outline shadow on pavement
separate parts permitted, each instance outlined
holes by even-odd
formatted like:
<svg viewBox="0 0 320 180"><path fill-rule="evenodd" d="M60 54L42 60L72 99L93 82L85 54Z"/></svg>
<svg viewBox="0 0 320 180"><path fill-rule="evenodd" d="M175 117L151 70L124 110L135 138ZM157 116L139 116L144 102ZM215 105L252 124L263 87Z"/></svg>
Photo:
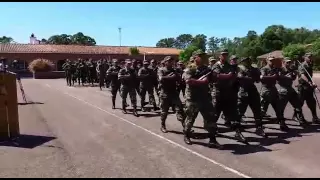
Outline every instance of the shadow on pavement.
<svg viewBox="0 0 320 180"><path fill-rule="evenodd" d="M21 148L32 149L39 146L44 144L57 138L53 137L44 136L32 135L20 135L19 137L13 140L6 141L2 142L0 142L0 146L15 147Z"/></svg>
<svg viewBox="0 0 320 180"><path fill-rule="evenodd" d="M25 102L23 103L18 103L18 105L23 105L36 104L45 104L41 102L34 102L30 101L26 103Z"/></svg>

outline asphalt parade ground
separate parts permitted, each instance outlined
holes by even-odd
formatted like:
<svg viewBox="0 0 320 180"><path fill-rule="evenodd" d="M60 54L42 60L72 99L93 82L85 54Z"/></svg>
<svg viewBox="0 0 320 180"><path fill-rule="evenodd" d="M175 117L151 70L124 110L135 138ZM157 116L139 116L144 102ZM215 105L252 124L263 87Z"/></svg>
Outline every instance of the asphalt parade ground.
<svg viewBox="0 0 320 180"><path fill-rule="evenodd" d="M111 104L111 95L108 89L99 90L99 87L68 87L64 79L52 80L43 80L23 79L22 81L27 98L32 103L19 105L19 111L21 136L16 143L6 142L0 143L0 177L157 177L188 177L257 178L276 177L280 178L303 177L320 177L320 140L320 125L311 125L306 128L299 127L298 122L291 120L293 111L291 105L286 108L285 117L288 118L287 123L291 129L290 132L282 132L272 120L264 120L268 139L263 138L256 135L251 110L247 110L244 136L248 138L250 145L246 145L236 141L233 132L223 125L224 121L219 119L219 136L217 140L225 147L220 150L207 147L208 138L206 132L202 129L203 125L202 116L198 116L194 129L193 145L186 145L183 140L182 128L174 114L169 115L167 121L167 128L169 132L165 134L160 131L160 118L157 112L139 112L141 117L136 117L131 114L123 114L120 109L121 98L118 94L116 105L117 109L113 110ZM303 110L307 121L311 121L311 113L305 105ZM19 102L23 103L20 91L18 91ZM268 114L275 116L270 105ZM316 81L320 86L320 78L316 77ZM127 101L130 104L129 97Z"/></svg>

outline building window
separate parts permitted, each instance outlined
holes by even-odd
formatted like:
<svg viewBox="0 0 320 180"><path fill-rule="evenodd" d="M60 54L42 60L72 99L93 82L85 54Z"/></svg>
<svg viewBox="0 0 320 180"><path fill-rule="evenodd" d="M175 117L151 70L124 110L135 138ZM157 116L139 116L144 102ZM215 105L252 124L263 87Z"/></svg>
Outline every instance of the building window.
<svg viewBox="0 0 320 180"><path fill-rule="evenodd" d="M19 60L18 59L11 61L11 65L10 63L11 68L18 70L24 70L28 68L28 63L24 60Z"/></svg>

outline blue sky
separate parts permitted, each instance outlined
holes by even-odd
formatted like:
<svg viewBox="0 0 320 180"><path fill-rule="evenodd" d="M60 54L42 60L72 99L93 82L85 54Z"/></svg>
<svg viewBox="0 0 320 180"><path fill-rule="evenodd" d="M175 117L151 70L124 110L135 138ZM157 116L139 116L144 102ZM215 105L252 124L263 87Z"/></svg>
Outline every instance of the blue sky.
<svg viewBox="0 0 320 180"><path fill-rule="evenodd" d="M16 42L23 43L28 43L30 34L34 32L38 39L50 37L52 35L65 33L70 34L81 32L94 38L99 45L119 45L119 38L118 27L122 27L122 45L135 46L154 46L160 38L175 37L180 34L187 33L194 35L202 33L208 36L228 37L232 38L236 36L245 36L248 30L254 30L261 34L265 27L274 24L282 24L288 27L304 27L312 29L320 28L320 3L257 3L247 3L243 2L239 3L172 3L155 3L151 2L137 3L79 3L17 3L0 3L1 11L0 21L3 23L0 29L0 36L11 36Z"/></svg>

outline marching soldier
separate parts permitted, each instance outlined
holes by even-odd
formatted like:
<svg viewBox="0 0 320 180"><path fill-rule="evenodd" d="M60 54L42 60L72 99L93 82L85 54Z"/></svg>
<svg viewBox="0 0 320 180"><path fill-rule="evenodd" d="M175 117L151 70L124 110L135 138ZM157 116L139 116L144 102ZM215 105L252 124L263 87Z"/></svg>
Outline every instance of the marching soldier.
<svg viewBox="0 0 320 180"><path fill-rule="evenodd" d="M317 86L311 79L313 75L313 71L312 66L313 68L312 59L312 54L310 53L306 53L304 57L304 62L301 63L298 69L299 73L299 78L298 83L299 81L298 87L298 91L301 102L304 103L305 100L307 102L306 103L311 112L313 117L312 122L316 124L320 124L320 121L317 115L316 106L316 100L314 96L314 90Z"/></svg>
<svg viewBox="0 0 320 180"><path fill-rule="evenodd" d="M205 53L200 50L193 52L193 56L195 63L194 65L190 65L185 71L184 76L186 83L186 118L184 130L184 140L186 144L192 144L190 137L191 133L191 129L197 116L199 112L202 114L204 122L204 128L208 131L210 135L209 146L213 146L220 147L220 144L216 140L216 131L217 127L216 122L214 116L214 108L210 100L212 99L209 91L209 83L211 75L211 69L203 64L201 56Z"/></svg>
<svg viewBox="0 0 320 180"><path fill-rule="evenodd" d="M140 89L141 107L142 111L145 111L144 105L145 107L145 101L146 93L148 93L149 97L149 101L153 106L155 112L157 109L157 107L154 96L152 80L152 69L148 69L149 63L147 60L144 60L143 63L143 67L139 69L138 76L140 80Z"/></svg>
<svg viewBox="0 0 320 180"><path fill-rule="evenodd" d="M83 60L81 59L79 59L78 62L77 71L78 71L77 75L78 73L78 83L80 86L80 80L81 82L81 83L83 86L86 81L86 66Z"/></svg>
<svg viewBox="0 0 320 180"><path fill-rule="evenodd" d="M285 109L288 102L290 102L290 103L294 109L294 119L295 117L299 121L300 125L306 125L307 123L303 116L302 107L303 105L300 100L297 93L292 86L293 85L293 81L295 80L297 76L297 72L290 68L291 66L291 60L287 58L285 58L283 62L283 66L280 71L280 75L278 81L278 83L280 87L278 91L279 91L280 108L281 114L284 114Z"/></svg>
<svg viewBox="0 0 320 180"><path fill-rule="evenodd" d="M285 122L285 118L284 118L279 105L279 95L276 87L276 83L279 78L279 69L275 67L274 66L274 60L276 60L276 58L272 57L268 57L267 60L267 65L262 68L261 69L261 81L262 85L261 92L261 109L262 115L266 113L269 103L272 106L276 114L278 123L280 124L280 128L282 131L286 131L290 129L289 128L286 124Z"/></svg>
<svg viewBox="0 0 320 180"><path fill-rule="evenodd" d="M104 82L106 77L106 72L108 68L108 67L105 60L100 61L99 59L98 64L96 68L96 70L99 76L99 85L101 91L103 86L104 86Z"/></svg>
<svg viewBox="0 0 320 180"><path fill-rule="evenodd" d="M153 87L151 88L155 89L152 91L155 91L159 100L158 104L160 104L159 92L158 85L158 79L157 74L158 68L155 60L153 58L150 62L150 66L149 68L151 71L151 82Z"/></svg>
<svg viewBox="0 0 320 180"><path fill-rule="evenodd" d="M238 113L237 104L237 93L232 86L234 85L234 81L236 81L237 75L233 71L231 65L227 61L228 53L228 49L223 49L220 54L220 60L214 65L212 69L214 73L218 74L217 79L213 84L212 97L213 105L216 112L214 121L217 122L222 111L226 119L226 125L230 126L232 125L230 121L233 121L233 126L236 132L235 136L239 142L247 143L246 138L242 135L240 125L241 127L240 121L240 117Z"/></svg>
<svg viewBox="0 0 320 180"><path fill-rule="evenodd" d="M115 109L115 104L117 93L120 87L120 81L118 79L118 74L121 68L120 67L118 64L118 60L116 59L114 59L113 62L113 66L110 67L107 71L107 78L110 79L111 86L112 102L112 109Z"/></svg>
<svg viewBox="0 0 320 180"><path fill-rule="evenodd" d="M180 76L181 81L178 82L177 87L178 95L179 93L179 96L181 91L184 98L185 97L185 93L186 87L185 81L182 81L182 76L185 68L183 62L181 61L180 60L177 64L176 72L177 70L177 72Z"/></svg>
<svg viewBox="0 0 320 180"><path fill-rule="evenodd" d="M68 87L69 86L73 85L72 84L72 81L71 64L70 60L67 59L66 61L62 66L62 67L65 72L66 79Z"/></svg>
<svg viewBox="0 0 320 180"><path fill-rule="evenodd" d="M161 120L161 131L164 133L168 132L167 131L166 126L166 122L165 124L167 118L170 105L175 105L176 109L177 120L181 122L182 126L184 126L185 114L184 112L182 103L176 90L176 84L178 80L179 76L176 72L173 67L173 58L170 56L166 56L162 62L166 65L163 67L159 68L158 73L159 82L160 88Z"/></svg>
<svg viewBox="0 0 320 180"><path fill-rule="evenodd" d="M137 60L133 59L132 62L132 69L134 70L136 77L137 77L139 69L138 65L139 63ZM138 78L136 78L132 80L136 81L135 82L135 88L138 95L140 95L139 88L140 83Z"/></svg>
<svg viewBox="0 0 320 180"><path fill-rule="evenodd" d="M133 68L131 68L132 63L131 60L126 60L126 62L125 67L120 70L119 73L118 77L121 83L121 88L122 106L122 110L125 115L127 113L126 108L126 101L128 93L131 101L131 104L133 108L133 114L138 117L137 108L136 90L135 85L136 87L135 81L136 83L135 79L137 79L135 71Z"/></svg>
<svg viewBox="0 0 320 180"><path fill-rule="evenodd" d="M88 78L87 76L88 80L88 83L91 83L92 87L94 84L96 73L96 66L95 68L93 61L92 63L92 59L89 59L86 64L87 64L87 70L88 74L87 72Z"/></svg>
<svg viewBox="0 0 320 180"><path fill-rule="evenodd" d="M256 134L260 135L261 136L266 136L263 129L262 118L261 110L260 95L257 88L254 83L259 83L260 81L260 72L258 68L256 68L252 67L251 63L251 59L249 57L245 57L238 63L242 63L237 67L239 67L238 78L239 83L238 100L238 109L240 117L242 117L245 113L247 109L248 105L249 105L253 113L255 121L256 127Z"/></svg>

